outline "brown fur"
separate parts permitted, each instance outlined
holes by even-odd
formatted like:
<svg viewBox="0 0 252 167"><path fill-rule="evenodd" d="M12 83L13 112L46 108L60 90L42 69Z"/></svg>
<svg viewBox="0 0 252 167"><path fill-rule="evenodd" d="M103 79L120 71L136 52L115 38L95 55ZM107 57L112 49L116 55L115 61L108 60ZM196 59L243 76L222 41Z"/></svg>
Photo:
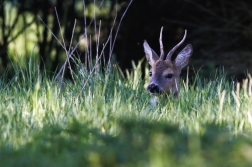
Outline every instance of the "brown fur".
<svg viewBox="0 0 252 167"><path fill-rule="evenodd" d="M151 70L152 74L152 78L151 76L149 80L149 85L152 84L157 84L160 88L161 92L159 93L163 93L170 94L171 90L175 98L178 94L179 89L179 85L176 86L176 81L178 84L178 78L180 74L180 69L177 68L171 61L167 60L157 60L153 65ZM169 74L171 74L174 76L170 79L164 78Z"/></svg>
<svg viewBox="0 0 252 167"><path fill-rule="evenodd" d="M168 95L172 93L176 99L178 97L180 88L179 82L179 78L182 68L184 68L188 63L189 59L192 54L192 47L191 45L187 45L178 55L174 62L171 61L171 57L174 51L182 44L185 39L186 35L186 30L184 37L181 42L174 47L168 54L167 59L163 60L164 55L163 54L162 33L162 30L161 28L160 37L160 47L161 53L160 58L156 53L156 52L151 49L146 41L144 43L144 50L146 54L146 57L149 63L152 67L151 71L150 71L152 75L150 76L148 90L149 90L151 94L162 94L164 93Z"/></svg>

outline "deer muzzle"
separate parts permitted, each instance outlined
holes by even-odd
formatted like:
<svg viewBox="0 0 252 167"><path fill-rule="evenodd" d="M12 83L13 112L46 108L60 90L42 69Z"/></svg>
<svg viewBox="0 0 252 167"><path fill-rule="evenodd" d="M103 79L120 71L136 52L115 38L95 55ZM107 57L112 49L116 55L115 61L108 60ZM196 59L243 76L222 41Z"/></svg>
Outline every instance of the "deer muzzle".
<svg viewBox="0 0 252 167"><path fill-rule="evenodd" d="M160 89L159 89L158 85L154 84L150 84L147 88L147 90L151 93L160 93Z"/></svg>

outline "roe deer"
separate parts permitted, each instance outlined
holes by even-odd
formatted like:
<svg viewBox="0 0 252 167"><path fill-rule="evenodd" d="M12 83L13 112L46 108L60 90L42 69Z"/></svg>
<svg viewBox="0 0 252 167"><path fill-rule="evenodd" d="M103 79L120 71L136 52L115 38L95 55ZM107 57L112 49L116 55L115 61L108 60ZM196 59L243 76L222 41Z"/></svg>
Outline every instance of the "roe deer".
<svg viewBox="0 0 252 167"><path fill-rule="evenodd" d="M160 33L159 44L160 42L160 58L156 53L148 44L146 40L144 41L143 45L145 54L149 64L153 67L150 71L150 75L149 84L147 88L147 89L150 93L155 95L164 93L168 95L169 95L171 91L173 95L176 99L177 98L179 93L180 88L179 81L179 77L182 69L188 64L190 56L192 55L193 49L191 45L189 44L180 52L174 61L170 60L174 52L184 41L186 37L187 32L185 29L185 33L183 39L171 50L170 51L165 60L164 53L164 52L162 40L162 34L163 28L162 26Z"/></svg>

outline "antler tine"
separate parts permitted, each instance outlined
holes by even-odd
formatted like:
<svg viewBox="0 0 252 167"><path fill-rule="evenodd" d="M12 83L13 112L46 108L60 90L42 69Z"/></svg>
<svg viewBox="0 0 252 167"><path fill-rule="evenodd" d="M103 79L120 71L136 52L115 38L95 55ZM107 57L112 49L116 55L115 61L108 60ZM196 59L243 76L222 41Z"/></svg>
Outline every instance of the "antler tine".
<svg viewBox="0 0 252 167"><path fill-rule="evenodd" d="M164 50L162 41L162 37L163 27L161 27L160 36L159 40L160 46L160 60L164 60Z"/></svg>
<svg viewBox="0 0 252 167"><path fill-rule="evenodd" d="M176 49L183 43L185 39L187 34L187 30L185 30L185 33L183 39L171 50L170 51L168 54L166 59L169 60L171 60L171 58Z"/></svg>

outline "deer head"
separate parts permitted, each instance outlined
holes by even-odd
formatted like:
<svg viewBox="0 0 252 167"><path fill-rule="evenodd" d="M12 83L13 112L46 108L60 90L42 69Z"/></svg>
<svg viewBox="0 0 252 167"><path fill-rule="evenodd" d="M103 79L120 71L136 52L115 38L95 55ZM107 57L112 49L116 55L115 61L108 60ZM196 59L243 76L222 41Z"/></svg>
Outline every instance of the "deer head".
<svg viewBox="0 0 252 167"><path fill-rule="evenodd" d="M179 92L180 88L179 81L179 77L182 69L188 64L190 56L192 55L193 49L191 45L189 44L179 53L174 61L171 60L171 58L176 49L183 43L186 37L187 32L185 29L185 33L183 38L168 54L166 58L164 56L164 52L162 40L162 34L163 28L162 26L160 33L159 44L160 42L160 58L153 49L148 45L147 41L144 41L143 45L144 47L144 51L149 64L153 67L150 71L150 75L149 84L147 88L147 89L150 93L155 95L164 93L169 95L171 93L173 94L175 98L178 97Z"/></svg>

